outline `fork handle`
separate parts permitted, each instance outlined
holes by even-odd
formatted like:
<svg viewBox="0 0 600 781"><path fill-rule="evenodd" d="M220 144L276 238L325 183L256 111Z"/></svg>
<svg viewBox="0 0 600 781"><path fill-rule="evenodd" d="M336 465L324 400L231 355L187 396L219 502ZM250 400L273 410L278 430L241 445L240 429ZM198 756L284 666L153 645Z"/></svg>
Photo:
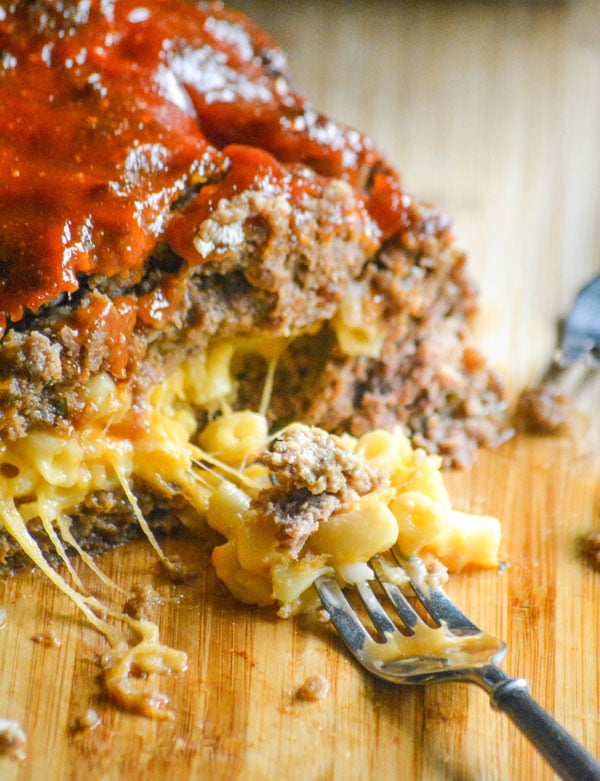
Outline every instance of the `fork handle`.
<svg viewBox="0 0 600 781"><path fill-rule="evenodd" d="M517 726L536 747L562 778L571 781L600 781L600 763L561 726L554 719L551 715L534 700L529 691L527 682L521 678L510 678L491 692L491 701L494 706L508 715Z"/></svg>

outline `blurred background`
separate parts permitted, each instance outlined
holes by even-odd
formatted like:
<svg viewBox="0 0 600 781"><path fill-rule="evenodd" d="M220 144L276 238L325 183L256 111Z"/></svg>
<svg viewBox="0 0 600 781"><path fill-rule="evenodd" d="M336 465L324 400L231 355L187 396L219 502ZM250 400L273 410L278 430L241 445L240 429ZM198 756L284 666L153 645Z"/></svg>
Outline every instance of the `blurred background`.
<svg viewBox="0 0 600 781"><path fill-rule="evenodd" d="M467 251L482 292L482 311L478 324L481 341L513 392L538 376L553 350L557 320L568 308L577 289L600 269L600 1L592 0L565 2L408 2L401 0L295 0L234 0L230 4L248 13L284 46L298 87L319 109L370 134L402 173L406 189L451 213L459 241Z"/></svg>

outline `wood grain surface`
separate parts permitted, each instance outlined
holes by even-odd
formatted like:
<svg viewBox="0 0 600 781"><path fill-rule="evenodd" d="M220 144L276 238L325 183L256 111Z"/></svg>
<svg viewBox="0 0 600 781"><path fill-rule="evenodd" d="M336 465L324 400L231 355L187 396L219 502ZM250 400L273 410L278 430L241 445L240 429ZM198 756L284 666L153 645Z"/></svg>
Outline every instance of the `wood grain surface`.
<svg viewBox="0 0 600 781"><path fill-rule="evenodd" d="M566 3L278 1L236 2L276 36L288 51L295 78L317 107L370 133L402 171L407 188L450 212L483 292L479 339L506 380L510 395L539 376L552 351L558 322L579 286L600 269L600 3L594 0ZM22 763L0 758L0 780L101 779L303 779L547 779L553 776L504 715L493 712L483 691L461 684L402 689L373 681L352 662L328 627L306 618L288 622L234 603L213 575L206 542L174 540L167 547L199 570L194 584L176 588L159 578L149 546L137 544L102 559L103 569L125 588L150 580L167 600L158 613L164 639L189 652L190 670L163 683L178 711L175 721L158 723L118 711L104 700L95 658L107 648L66 599L39 574L19 577L0 586L0 603L7 615L0 633L0 716L20 720L28 735L28 757ZM600 389L592 380L579 397L582 409L568 434L550 439L519 436L494 453L484 452L474 470L447 475L455 506L497 515L504 523L503 570L454 576L448 590L476 622L509 642L505 669L529 680L535 697L600 757L600 575L578 553L579 538L600 525L600 433L596 411ZM312 674L326 674L332 688L318 703L298 700L297 689ZM72 731L72 723L92 706L103 721L92 731ZM56 648L33 642L33 636L52 633L61 641Z"/></svg>

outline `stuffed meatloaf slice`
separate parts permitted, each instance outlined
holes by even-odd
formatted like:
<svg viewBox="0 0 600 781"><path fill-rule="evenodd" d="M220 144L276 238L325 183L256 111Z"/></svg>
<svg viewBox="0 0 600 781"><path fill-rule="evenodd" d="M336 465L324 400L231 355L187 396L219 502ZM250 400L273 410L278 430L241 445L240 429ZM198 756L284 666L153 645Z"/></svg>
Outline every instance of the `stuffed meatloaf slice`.
<svg viewBox="0 0 600 781"><path fill-rule="evenodd" d="M405 193L395 172L366 137L318 113L290 84L284 55L277 45L243 16L214 3L173 0L53 3L15 2L0 17L0 423L2 487L36 537L53 550L52 522L68 516L69 543L100 549L126 538L142 514L151 527L168 529L195 504L162 461L131 467L151 428L150 419L160 402L192 442L202 438L202 428L228 410L252 409L266 414L273 431L294 419L359 436L372 427L401 425L415 443L455 464L469 464L477 445L496 446L507 434L500 383L471 342L468 322L476 307L476 294L446 217ZM16 562L14 536L3 535L3 557L9 570ZM134 445L121 453L112 440L100 454L98 442L108 434ZM66 454L58 444L77 440L78 452ZM50 493L38 485L36 474L54 487ZM125 478L134 486L135 508Z"/></svg>

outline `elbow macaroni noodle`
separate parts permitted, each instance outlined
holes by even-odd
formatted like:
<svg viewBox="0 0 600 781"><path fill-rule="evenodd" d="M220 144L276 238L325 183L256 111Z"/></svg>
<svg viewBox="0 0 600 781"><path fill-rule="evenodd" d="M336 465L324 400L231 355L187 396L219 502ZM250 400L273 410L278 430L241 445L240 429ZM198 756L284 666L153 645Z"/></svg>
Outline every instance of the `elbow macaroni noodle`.
<svg viewBox="0 0 600 781"><path fill-rule="evenodd" d="M408 440L398 429L393 433L378 430L357 439L345 435L344 443L371 466L385 471L390 476L390 486L377 489L357 499L349 509L332 514L308 539L298 560L280 549L277 527L251 508L247 493L229 481L224 481L212 495L207 508L207 522L228 539L214 550L213 559L218 575L240 601L263 605L277 603L283 616L287 616L308 608L315 602L310 586L324 572L336 572L341 581L354 582L372 576L367 563L373 556L395 547L405 556L431 554L454 570L471 565L488 567L497 565L500 539L500 523L494 518L470 515L452 510L440 471L440 459L412 449ZM268 484L269 475L266 467L254 467L255 492Z"/></svg>
<svg viewBox="0 0 600 781"><path fill-rule="evenodd" d="M231 411L223 400L231 397L235 387L229 367L237 345L227 341L183 365L153 391L149 399L148 430L134 442L114 431L130 410L131 400L127 390L116 385L107 374L94 377L85 389L89 401L86 425L68 437L37 431L18 441L0 444L0 490L6 501L12 500L25 524L38 517L56 526L91 494L101 490L114 490L138 476L159 493L170 495L180 490L197 512L228 539L213 554L218 573L237 596L247 602L276 602L289 609L324 568L360 573L370 557L395 545L404 555L431 553L454 570L470 565L496 566L500 524L494 519L452 511L437 457L413 449L403 433L375 430L357 439L345 434L344 444L372 467L389 475L390 485L359 498L354 507L335 514L311 536L300 561L287 561L278 548L275 528L267 528L250 508L250 499L269 484L268 469L256 461L270 439L265 416L249 410ZM191 442L196 430L195 408L219 402L224 411L200 432L197 446ZM282 567L290 571L283 580Z"/></svg>
<svg viewBox="0 0 600 781"><path fill-rule="evenodd" d="M379 357L382 350L385 332L385 328L378 318L377 314L371 311L372 302L366 282L355 281L349 284L346 294L332 320L332 324L338 342L345 355L356 356Z"/></svg>
<svg viewBox="0 0 600 781"><path fill-rule="evenodd" d="M183 670L186 659L160 644L153 629L119 615L138 633L140 640L133 648L103 619L99 619L66 557L61 540L79 550L69 528L69 518L91 493L123 489L145 534L161 553L137 506L129 484L136 477L164 496L181 493L195 511L199 529L204 519L225 538L212 552L217 574L240 601L262 605L276 604L284 617L310 607L316 599L312 584L324 572L335 572L342 582L355 582L370 576L369 558L396 545L402 554L432 554L451 568L496 565L500 535L498 520L453 511L440 472L440 459L413 448L403 433L376 430L358 439L348 436L341 437L345 446L372 467L389 475L389 484L358 498L350 507L333 514L310 535L297 557L281 549L275 524L252 509L251 500L271 485L269 470L258 458L270 440L266 417L260 412L234 411L228 406L235 397L235 383L230 366L236 350L255 350L260 340L222 342L196 358L187 360L149 395L146 429L133 441L119 431L132 407L129 391L104 374L91 378L86 388L86 418L67 438L56 433L34 432L15 442L0 442L0 522L36 564L69 594L112 645L105 677L115 699L137 711L168 718L167 707L151 708L130 691L128 676L134 664L141 668L140 658L162 659L162 670ZM375 354L380 350L377 322L363 317L358 286L333 324L342 348ZM26 525L39 518L73 577L73 586L47 564ZM221 411L196 438L198 407ZM274 362L284 346L281 340L262 356ZM89 556L80 551L86 562L99 573Z"/></svg>

